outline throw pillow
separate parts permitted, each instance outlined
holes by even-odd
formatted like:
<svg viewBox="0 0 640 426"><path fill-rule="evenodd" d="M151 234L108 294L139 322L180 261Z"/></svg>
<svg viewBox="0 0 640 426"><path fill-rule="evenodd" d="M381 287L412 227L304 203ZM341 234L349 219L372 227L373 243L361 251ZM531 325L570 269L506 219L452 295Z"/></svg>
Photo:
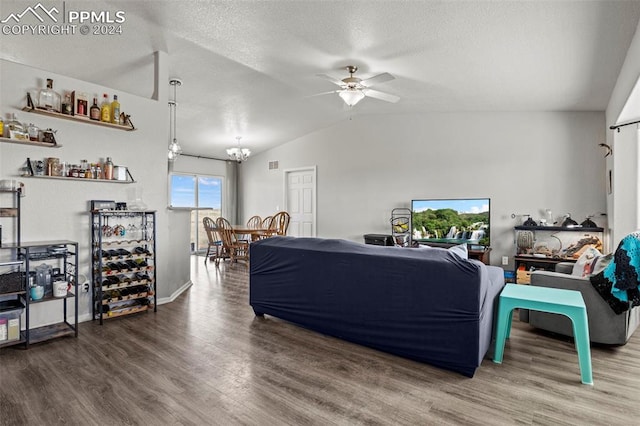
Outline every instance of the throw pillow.
<svg viewBox="0 0 640 426"><path fill-rule="evenodd" d="M591 269L590 274L594 275L599 273L605 269L613 260L613 254L606 254L608 255L599 256L595 258L591 264Z"/></svg>
<svg viewBox="0 0 640 426"><path fill-rule="evenodd" d="M447 249L458 256L463 259L468 259L468 249L466 244L461 244L459 245L453 246Z"/></svg>
<svg viewBox="0 0 640 426"><path fill-rule="evenodd" d="M597 257L602 256L602 253L594 247L588 247L580 256L576 262L573 267L572 276L585 277L591 274L592 264Z"/></svg>

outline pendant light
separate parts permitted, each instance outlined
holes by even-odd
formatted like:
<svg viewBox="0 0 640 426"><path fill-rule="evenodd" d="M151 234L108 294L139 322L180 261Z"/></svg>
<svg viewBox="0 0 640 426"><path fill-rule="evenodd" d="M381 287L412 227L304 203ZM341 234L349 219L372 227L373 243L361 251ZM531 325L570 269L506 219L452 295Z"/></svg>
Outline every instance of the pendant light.
<svg viewBox="0 0 640 426"><path fill-rule="evenodd" d="M169 83L173 88L173 100L169 100L170 114L170 142L168 150L168 160L171 162L175 161L180 154L182 153L182 149L177 140L176 129L176 120L177 98L177 86L182 86L182 80L175 78L169 79Z"/></svg>

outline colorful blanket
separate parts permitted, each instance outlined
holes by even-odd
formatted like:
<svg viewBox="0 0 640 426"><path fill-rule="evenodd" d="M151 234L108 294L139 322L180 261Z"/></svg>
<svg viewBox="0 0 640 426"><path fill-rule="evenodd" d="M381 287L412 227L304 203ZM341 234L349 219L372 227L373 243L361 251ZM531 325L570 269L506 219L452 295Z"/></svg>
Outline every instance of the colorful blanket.
<svg viewBox="0 0 640 426"><path fill-rule="evenodd" d="M632 307L640 305L640 283L639 279L640 275L640 233L634 233L626 236L619 244L615 252L613 261L601 272L590 277L591 283L598 292L614 311L618 315Z"/></svg>

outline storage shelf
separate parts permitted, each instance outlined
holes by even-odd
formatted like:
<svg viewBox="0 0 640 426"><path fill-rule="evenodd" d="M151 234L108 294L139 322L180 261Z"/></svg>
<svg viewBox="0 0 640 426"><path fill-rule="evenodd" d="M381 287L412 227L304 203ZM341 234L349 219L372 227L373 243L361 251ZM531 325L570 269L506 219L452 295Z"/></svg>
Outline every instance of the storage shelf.
<svg viewBox="0 0 640 426"><path fill-rule="evenodd" d="M110 240L102 241L102 245L104 246L121 245L136 245L141 244L150 243L154 240L153 239L147 240L143 239L135 240L128 240L125 239L121 240Z"/></svg>
<svg viewBox="0 0 640 426"><path fill-rule="evenodd" d="M129 216L133 214L151 213L155 213L157 210L92 210L91 213L99 213L103 216Z"/></svg>
<svg viewBox="0 0 640 426"><path fill-rule="evenodd" d="M586 227L576 226L572 227L550 226L515 226L515 230L545 231L555 231L578 232L603 232L605 228L597 227L596 228L590 227Z"/></svg>
<svg viewBox="0 0 640 426"><path fill-rule="evenodd" d="M132 126L127 126L94 120L80 116L72 115L68 115L39 109L37 108L25 107L21 110L27 112L63 119L83 123L127 131L132 131L137 130Z"/></svg>
<svg viewBox="0 0 640 426"><path fill-rule="evenodd" d="M87 182L102 183L130 184L137 182L133 180L117 180L97 179L81 178L58 176L36 175L31 175L29 176L21 176L24 178L50 179L59 180L66 180Z"/></svg>
<svg viewBox="0 0 640 426"><path fill-rule="evenodd" d="M1 246L0 248L12 249L19 248L37 248L58 246L65 245L75 245L76 242L68 240L52 240L48 241L38 241L18 243L7 243ZM70 254L73 252L69 252Z"/></svg>
<svg viewBox="0 0 640 426"><path fill-rule="evenodd" d="M68 291L66 296L64 297L56 297L50 296L42 297L44 298L38 300L34 300L30 298L29 303L32 304L47 302L55 300L64 300L70 298L75 297L74 293Z"/></svg>
<svg viewBox="0 0 640 426"><path fill-rule="evenodd" d="M150 310L154 306L150 305L142 305L140 306L130 307L124 308L120 310L110 311L103 315L104 319L114 318L127 315L133 314Z"/></svg>
<svg viewBox="0 0 640 426"><path fill-rule="evenodd" d="M11 138L0 137L0 142L5 143L9 143L13 144L22 145L36 146L50 148L60 148L63 146L57 143L55 144L37 141L25 140L9 139Z"/></svg>
<svg viewBox="0 0 640 426"><path fill-rule="evenodd" d="M122 302L130 300L140 299L145 298L150 296L154 296L152 292L143 292L141 293L136 293L138 294L123 296L115 299L109 298L111 299L103 299L102 301L102 305L108 305L114 303Z"/></svg>
<svg viewBox="0 0 640 426"><path fill-rule="evenodd" d="M51 339L66 336L72 336L76 334L76 330L69 324L65 322L54 324L36 328L30 329L29 334L29 344L37 343Z"/></svg>
<svg viewBox="0 0 640 426"><path fill-rule="evenodd" d="M520 261L531 262L550 263L569 262L576 263L576 258L541 257L530 255L516 255L513 259Z"/></svg>
<svg viewBox="0 0 640 426"><path fill-rule="evenodd" d="M146 259L150 259L154 257L151 253L150 255L144 254L131 254L133 255L124 256L120 256L102 257L103 263L106 262L120 261L127 260Z"/></svg>
<svg viewBox="0 0 640 426"><path fill-rule="evenodd" d="M0 348L5 347L17 345L26 343L26 335L25 331L20 331L20 335L19 339L14 340L10 341L6 341L0 342Z"/></svg>
<svg viewBox="0 0 640 426"><path fill-rule="evenodd" d="M24 263L20 260L16 261L14 261L0 262L0 267L11 266L16 266L21 265Z"/></svg>
<svg viewBox="0 0 640 426"><path fill-rule="evenodd" d="M109 276L112 275L119 275L123 274L139 272L151 271L155 268L152 266L145 266L140 268L121 270L113 270L103 271L103 275Z"/></svg>
<svg viewBox="0 0 640 426"><path fill-rule="evenodd" d="M110 284L101 286L104 290L102 291L109 290L116 290L121 289L138 286L141 285L153 284L153 280L149 279L143 279L145 280L132 281L124 283Z"/></svg>
<svg viewBox="0 0 640 426"><path fill-rule="evenodd" d="M16 208L0 208L0 217L17 217L18 213L18 209Z"/></svg>

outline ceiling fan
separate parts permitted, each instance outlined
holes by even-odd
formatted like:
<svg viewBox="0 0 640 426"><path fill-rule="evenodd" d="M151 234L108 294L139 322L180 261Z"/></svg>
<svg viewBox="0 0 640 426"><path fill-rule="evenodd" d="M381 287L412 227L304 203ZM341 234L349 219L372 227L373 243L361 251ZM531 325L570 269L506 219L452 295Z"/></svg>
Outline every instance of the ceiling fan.
<svg viewBox="0 0 640 426"><path fill-rule="evenodd" d="M370 87L374 85L396 79L390 74L385 72L364 80L354 76L354 73L358 70L358 66L350 65L344 68L350 73L349 77L340 80L325 74L318 74L318 77L328 80L341 87L342 89L319 94L322 95L332 93L338 93L345 103L351 107L355 105L365 97L370 97L381 100L394 103L398 102L400 98L398 96L371 89Z"/></svg>

